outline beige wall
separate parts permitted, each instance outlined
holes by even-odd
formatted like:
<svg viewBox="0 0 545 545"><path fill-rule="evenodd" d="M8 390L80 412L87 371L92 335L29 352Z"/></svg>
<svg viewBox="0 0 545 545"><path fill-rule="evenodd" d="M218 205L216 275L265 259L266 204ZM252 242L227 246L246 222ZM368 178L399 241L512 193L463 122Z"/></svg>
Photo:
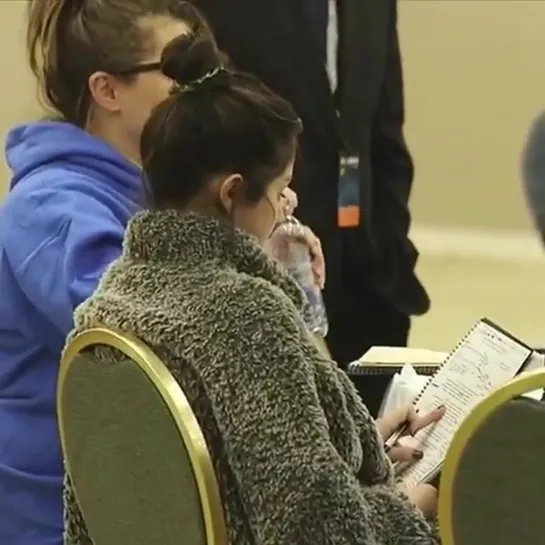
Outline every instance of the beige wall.
<svg viewBox="0 0 545 545"><path fill-rule="evenodd" d="M23 24L26 7L26 2L21 0L0 0L0 65L3 78L0 87L0 132L2 155L0 163L0 197L5 192L8 181L8 172L3 159L3 148L6 131L14 124L27 119L32 119L38 111L34 84L26 68L24 60L24 28Z"/></svg>
<svg viewBox="0 0 545 545"><path fill-rule="evenodd" d="M405 67L408 139L416 161L417 173L412 204L416 223L519 229L528 229L529 223L520 190L518 163L521 144L530 120L545 103L545 64L543 52L545 21L545 3L531 0L400 0L399 21ZM0 133L4 134L13 123L35 115L35 88L25 69L22 44L22 25L25 3L21 0L1 0L0 5L0 63L8 81L0 87ZM0 172L0 194L4 191L7 173L3 166Z"/></svg>
<svg viewBox="0 0 545 545"><path fill-rule="evenodd" d="M531 119L545 104L545 62L543 53L545 41L545 2L517 0L456 0L406 0L400 2L399 20L405 67L407 118L407 135L415 158L417 173L412 203L415 221L419 223L516 229L528 229L529 222L520 190L519 157L522 142Z"/></svg>

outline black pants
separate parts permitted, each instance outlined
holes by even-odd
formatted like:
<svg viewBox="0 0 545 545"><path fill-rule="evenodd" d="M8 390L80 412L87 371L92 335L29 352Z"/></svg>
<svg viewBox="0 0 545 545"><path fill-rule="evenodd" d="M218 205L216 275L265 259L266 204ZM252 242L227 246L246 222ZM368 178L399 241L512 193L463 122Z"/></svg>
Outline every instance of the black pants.
<svg viewBox="0 0 545 545"><path fill-rule="evenodd" d="M332 279L333 283L326 287L325 296L329 320L329 333L327 337L328 346L335 361L343 368L349 363L360 357L373 345L394 346L406 346L410 327L410 317L401 313L373 292L362 287L362 280L356 276L355 268L345 267L340 276ZM359 393L372 415L376 416L390 379L386 376L370 376L352 377Z"/></svg>

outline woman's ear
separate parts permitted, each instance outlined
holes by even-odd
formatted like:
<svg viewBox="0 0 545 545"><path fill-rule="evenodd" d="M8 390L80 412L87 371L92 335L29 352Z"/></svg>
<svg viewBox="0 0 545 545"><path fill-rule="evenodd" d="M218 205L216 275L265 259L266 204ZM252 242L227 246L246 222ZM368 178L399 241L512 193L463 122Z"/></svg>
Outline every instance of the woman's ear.
<svg viewBox="0 0 545 545"><path fill-rule="evenodd" d="M118 83L114 77L104 72L100 71L92 74L88 80L88 87L91 95L95 102L105 109L111 112L118 112L121 106L120 105Z"/></svg>
<svg viewBox="0 0 545 545"><path fill-rule="evenodd" d="M232 217L235 208L238 203L243 202L244 180L240 174L232 174L220 182L219 193L219 199L222 207L230 218Z"/></svg>

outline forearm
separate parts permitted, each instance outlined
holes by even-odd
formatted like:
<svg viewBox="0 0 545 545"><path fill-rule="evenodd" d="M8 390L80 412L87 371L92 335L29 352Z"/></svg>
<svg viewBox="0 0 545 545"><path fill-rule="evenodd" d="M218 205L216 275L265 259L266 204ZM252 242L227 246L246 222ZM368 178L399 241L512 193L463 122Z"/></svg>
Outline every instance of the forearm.
<svg viewBox="0 0 545 545"><path fill-rule="evenodd" d="M392 465L384 450L382 438L379 433L374 420L361 399L353 383L345 372L328 356L324 354L316 354L307 349L306 354L309 359L313 358L317 360L316 386L325 399L331 398L331 392L335 392L339 400L337 404L342 410L330 409L331 412L335 411L335 420L338 425L349 423L354 427L350 430L359 442L362 453L362 463L357 475L358 481L367 486L382 484L385 485L394 483L394 477ZM344 436L349 436L349 431L344 429Z"/></svg>
<svg viewBox="0 0 545 545"><path fill-rule="evenodd" d="M262 489L252 487L248 500L251 504L249 522L263 545L314 545L318 543L328 543L332 545L368 545L372 543L398 545L437 545L433 529L427 524L421 512L412 505L403 494L392 487L383 486L363 487L358 483L345 464L336 457L333 451L314 446L312 452L298 452L299 463L294 458L288 466L276 457L276 462L280 469L278 473L268 470L267 477L270 483L265 494ZM262 486L265 482L262 477L260 481Z"/></svg>
<svg viewBox="0 0 545 545"><path fill-rule="evenodd" d="M345 395L347 410L357 426L357 431L363 454L363 462L358 475L360 482L366 486L377 485L394 485L394 475L392 465L383 447L383 440L379 433L374 420L360 398L352 382L343 370L336 368L337 380Z"/></svg>
<svg viewBox="0 0 545 545"><path fill-rule="evenodd" d="M393 488L382 486L363 488L363 494L375 521L375 531L377 538L377 543L432 545L440 545L440 539L435 521L428 522L421 511L411 504L405 495Z"/></svg>
<svg viewBox="0 0 545 545"><path fill-rule="evenodd" d="M382 448L373 420L360 402L339 383L344 379L334 364L320 355L293 308L271 288L263 284L250 281L240 289L247 297L261 302L258 320L250 306L232 312L230 339L246 339L245 346L217 337L216 365L208 368L206 387L231 470L236 480L246 520L262 545L312 545L323 543L338 545L402 543L405 535L424 534L420 529L420 516L394 488L363 488L355 473L363 463L370 481L392 477L388 467L384 473ZM409 522L414 515L416 530L403 527L404 534L396 535L395 516ZM378 477L371 474L376 460ZM429 538L421 545L435 545Z"/></svg>

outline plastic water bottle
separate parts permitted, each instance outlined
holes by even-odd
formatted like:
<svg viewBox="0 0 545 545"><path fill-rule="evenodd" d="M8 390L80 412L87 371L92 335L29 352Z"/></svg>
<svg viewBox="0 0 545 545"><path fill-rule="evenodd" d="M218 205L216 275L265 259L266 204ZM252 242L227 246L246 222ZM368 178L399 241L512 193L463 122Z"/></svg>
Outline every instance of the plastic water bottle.
<svg viewBox="0 0 545 545"><path fill-rule="evenodd" d="M311 256L309 247L304 237L304 226L295 218L290 216L283 222L277 226L271 237L270 243L274 257L283 265L304 293L306 300L303 311L303 318L311 333L322 337L326 336L328 329L328 320L325 306L320 288L316 284L311 265Z"/></svg>

